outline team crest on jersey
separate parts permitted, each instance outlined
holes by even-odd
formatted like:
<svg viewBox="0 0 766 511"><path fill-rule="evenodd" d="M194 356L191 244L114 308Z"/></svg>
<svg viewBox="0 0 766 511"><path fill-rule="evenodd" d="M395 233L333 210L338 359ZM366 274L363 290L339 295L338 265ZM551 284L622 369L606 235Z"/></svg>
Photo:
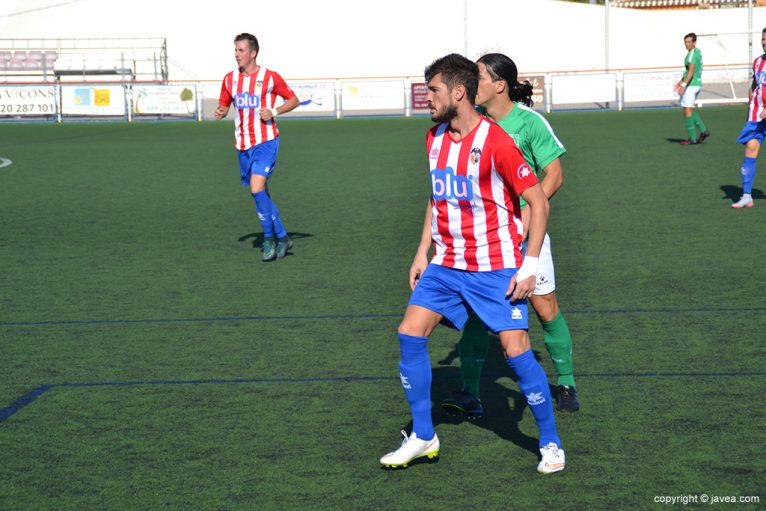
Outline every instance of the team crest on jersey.
<svg viewBox="0 0 766 511"><path fill-rule="evenodd" d="M472 148L469 157L471 163L476 165L479 161L481 157L481 150L482 149L474 147L476 148Z"/></svg>
<svg viewBox="0 0 766 511"><path fill-rule="evenodd" d="M517 172L518 177L522 180L529 176L532 172L529 166L525 163L518 167Z"/></svg>
<svg viewBox="0 0 766 511"><path fill-rule="evenodd" d="M256 83L256 87L262 87L263 83L261 80L257 80Z"/></svg>
<svg viewBox="0 0 766 511"><path fill-rule="evenodd" d="M454 171L450 166L445 169L436 169L431 172L432 192L435 200L447 200L451 199L464 200L473 200L473 188L472 184L467 176L456 175Z"/></svg>
<svg viewBox="0 0 766 511"><path fill-rule="evenodd" d="M431 151L429 155L429 159L438 159L439 155L440 152L438 147L434 147Z"/></svg>

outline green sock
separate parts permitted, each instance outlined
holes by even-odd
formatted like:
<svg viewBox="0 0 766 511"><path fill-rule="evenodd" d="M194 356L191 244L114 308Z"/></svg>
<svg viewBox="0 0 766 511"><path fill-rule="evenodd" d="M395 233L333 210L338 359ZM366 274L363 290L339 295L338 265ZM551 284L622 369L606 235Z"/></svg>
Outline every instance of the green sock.
<svg viewBox="0 0 766 511"><path fill-rule="evenodd" d="M692 115L692 120L693 118L694 123L701 133L707 131L707 130L701 118L695 110Z"/></svg>
<svg viewBox="0 0 766 511"><path fill-rule="evenodd" d="M576 386L573 374L572 340L568 326L560 311L552 321L546 322L541 322L544 332L544 343L551 357L554 368L558 376L558 385Z"/></svg>
<svg viewBox="0 0 766 511"><path fill-rule="evenodd" d="M462 335L458 345L461 364L461 375L464 387L474 396L479 397L481 375L488 350L489 344L489 336L485 325L476 315L471 314L464 327Z"/></svg>
<svg viewBox="0 0 766 511"><path fill-rule="evenodd" d="M690 116L691 117L685 117L684 121L689 135L689 139L692 141L696 141L697 137L696 132L694 119Z"/></svg>

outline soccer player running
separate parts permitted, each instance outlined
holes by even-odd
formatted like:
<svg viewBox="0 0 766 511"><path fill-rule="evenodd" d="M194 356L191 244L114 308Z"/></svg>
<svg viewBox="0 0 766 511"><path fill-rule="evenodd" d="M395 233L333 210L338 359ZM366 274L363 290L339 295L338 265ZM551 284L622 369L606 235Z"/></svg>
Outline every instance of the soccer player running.
<svg viewBox="0 0 766 511"><path fill-rule="evenodd" d="M681 145L695 145L701 143L711 135L699 115L694 109L695 101L702 87L701 75L702 71L702 53L696 46L697 37L695 33L688 33L684 38L684 43L687 50L687 54L684 60L685 72L681 79L674 87L675 91L681 96L680 103L682 107L689 138L680 142ZM700 130L698 137L696 129Z"/></svg>
<svg viewBox="0 0 766 511"><path fill-rule="evenodd" d="M548 201L542 188L513 141L498 125L481 115L474 107L478 84L478 68L475 63L456 53L435 60L425 71L431 119L438 124L429 130L426 139L432 189L419 245L409 272L410 285L413 291L398 331L400 347L400 377L412 415L413 428L399 448L383 456L380 461L385 467L406 467L414 458L438 456L440 444L432 422L430 393L432 374L427 345L428 337L440 322L461 330L471 309L499 337L513 377L524 394L539 428L541 460L537 471L551 473L565 469L565 457L556 428L550 393L545 372L533 356L528 335L527 298L534 292L536 270L547 223ZM519 195L526 200L530 208L529 238L526 255L522 256L520 247L523 235ZM428 252L432 243L435 249L432 261L428 264Z"/></svg>
<svg viewBox="0 0 766 511"><path fill-rule="evenodd" d="M249 186L263 231L262 261L270 261L284 257L293 245L285 229L277 206L268 193L267 180L272 174L275 166L279 148L279 134L275 120L277 116L291 111L299 105L299 100L279 74L256 63L259 47L256 37L246 32L236 36L234 40L237 69L227 74L223 80L218 107L213 114L217 120L226 117L232 104L235 108L235 144L238 154L242 186ZM281 106L276 106L277 95L285 100ZM275 244L274 235L278 238Z"/></svg>
<svg viewBox="0 0 766 511"><path fill-rule="evenodd" d="M753 63L753 78L751 86L748 114L747 120L737 141L745 146L744 159L741 168L741 176L743 188L743 193L739 200L731 205L735 209L750 208L754 207L751 192L756 173L756 160L766 132L766 80L766 27L762 32L761 44L764 54L755 59Z"/></svg>
<svg viewBox="0 0 766 511"><path fill-rule="evenodd" d="M479 78L477 104L514 139L529 166L541 180L540 184L547 198L551 199L563 184L563 173L560 158L566 151L549 124L540 114L532 110L532 87L528 82L519 84L517 68L513 60L503 54L491 53L478 58ZM529 298L544 332L544 344L551 357L558 379L557 409L564 412L576 412L580 406L573 371L572 340L568 326L559 308L556 296L555 278L550 239L546 232L540 254L535 291ZM441 403L447 413L459 413L471 419L483 416L483 409L479 396L481 375L489 344L489 335L483 323L476 315L471 314L465 326L458 347L461 363L462 389ZM527 224L529 209L521 198L522 217Z"/></svg>

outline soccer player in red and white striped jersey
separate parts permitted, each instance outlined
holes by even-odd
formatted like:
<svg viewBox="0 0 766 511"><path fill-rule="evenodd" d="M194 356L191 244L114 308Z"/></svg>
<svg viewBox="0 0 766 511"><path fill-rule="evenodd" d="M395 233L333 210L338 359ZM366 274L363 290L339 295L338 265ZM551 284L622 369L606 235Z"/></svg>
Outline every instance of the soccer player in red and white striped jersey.
<svg viewBox="0 0 766 511"><path fill-rule="evenodd" d="M550 392L544 370L534 358L529 341L527 299L535 290L537 261L546 230L548 201L536 177L511 138L502 128L476 111L474 106L478 85L478 66L457 53L435 60L426 70L429 106L433 121L439 123L427 134L427 148L430 167L431 193L419 246L410 270L410 282L413 292L398 332L401 357L399 365L401 381L412 413L413 429L398 449L383 456L379 461L386 467L403 467L417 457L437 457L440 448L431 417L431 369L427 346L428 336L440 322L461 330L471 310L500 338L508 365L526 398L539 427L541 446L554 443L558 450L556 459L544 459L538 466L539 472L548 473L564 470L564 455L556 429ZM523 233L519 196L523 197L530 207L529 239L526 255L522 256L520 249ZM429 265L427 254L433 242L434 255Z"/></svg>
<svg viewBox="0 0 766 511"><path fill-rule="evenodd" d="M753 65L753 78L751 86L748 115L747 120L737 140L741 144L745 145L744 157L741 169L741 176L743 188L743 193L739 200L731 205L733 209L753 208L752 188L756 173L756 161L766 133L766 27L762 32L762 48L765 53L754 60Z"/></svg>
<svg viewBox="0 0 766 511"><path fill-rule="evenodd" d="M263 260L268 261L285 256L292 243L282 223L278 208L268 193L267 181L274 169L279 149L279 135L275 118L296 108L299 104L298 98L278 73L257 64L256 60L259 50L257 38L251 34L243 33L235 37L235 56L238 68L225 76L222 85L218 107L214 113L214 118L221 119L227 116L232 103L235 108L235 146L239 153L241 181L243 186L249 186L264 233ZM277 97L282 97L286 101L277 107ZM276 234L277 240L276 245L273 238Z"/></svg>

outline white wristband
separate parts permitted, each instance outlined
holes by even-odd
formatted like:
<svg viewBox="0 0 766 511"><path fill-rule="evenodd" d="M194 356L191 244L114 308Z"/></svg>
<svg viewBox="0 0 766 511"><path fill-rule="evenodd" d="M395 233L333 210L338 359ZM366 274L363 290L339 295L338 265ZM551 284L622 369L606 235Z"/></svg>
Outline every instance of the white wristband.
<svg viewBox="0 0 766 511"><path fill-rule="evenodd" d="M525 279L531 276L536 276L538 266L538 262L539 258L531 256L525 256L521 266L517 272L517 282Z"/></svg>
<svg viewBox="0 0 766 511"><path fill-rule="evenodd" d="M268 109L271 113L272 114L272 118L276 118L278 114L278 113L276 108L268 108Z"/></svg>

